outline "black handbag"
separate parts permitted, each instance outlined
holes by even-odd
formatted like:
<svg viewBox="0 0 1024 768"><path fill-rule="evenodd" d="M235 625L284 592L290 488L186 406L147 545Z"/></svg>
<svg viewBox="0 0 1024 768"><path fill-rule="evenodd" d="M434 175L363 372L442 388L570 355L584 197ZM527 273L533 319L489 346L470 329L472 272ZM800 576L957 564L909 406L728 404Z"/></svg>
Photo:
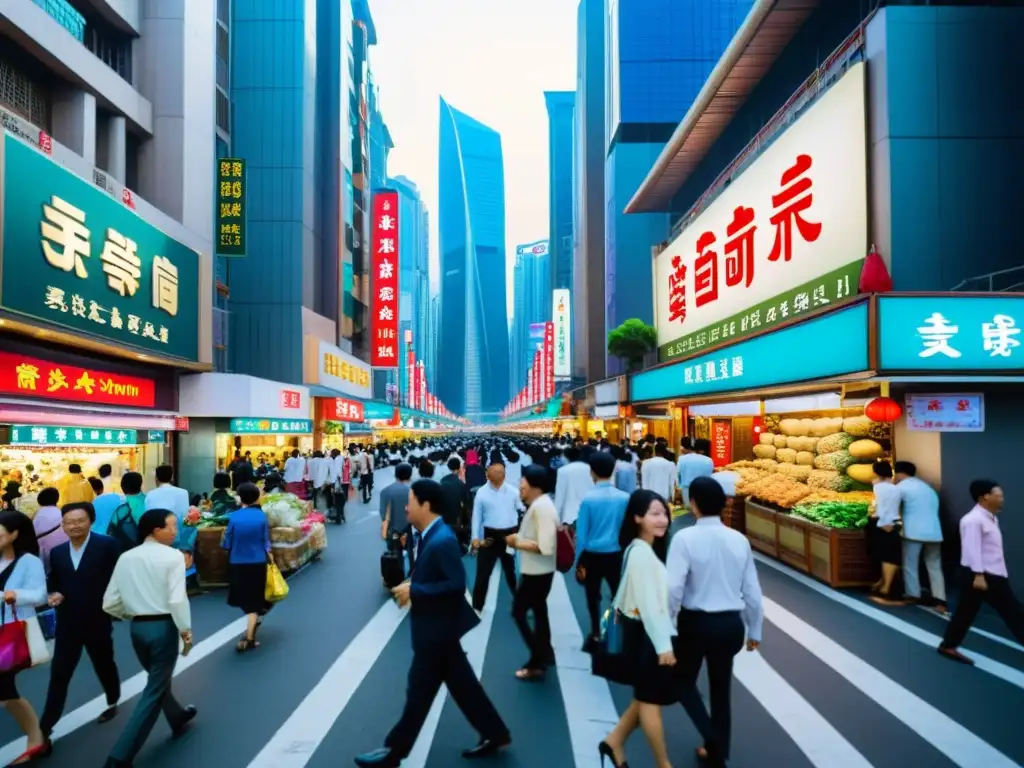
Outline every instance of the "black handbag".
<svg viewBox="0 0 1024 768"><path fill-rule="evenodd" d="M605 613L601 636L591 655L592 674L612 682L631 686L635 682L637 666L646 642L650 642L640 620L627 616L613 607ZM620 577L620 589L624 579L629 553L628 549L624 557Z"/></svg>

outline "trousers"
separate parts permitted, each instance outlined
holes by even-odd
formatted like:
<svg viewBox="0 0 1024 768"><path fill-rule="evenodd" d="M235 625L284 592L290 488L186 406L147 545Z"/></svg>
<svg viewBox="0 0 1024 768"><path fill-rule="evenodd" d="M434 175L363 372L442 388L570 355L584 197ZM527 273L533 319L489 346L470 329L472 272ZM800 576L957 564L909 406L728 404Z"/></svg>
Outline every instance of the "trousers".
<svg viewBox="0 0 1024 768"><path fill-rule="evenodd" d="M554 653L551 643L551 631L548 613L547 599L552 587L554 573L532 575L522 574L513 599L512 614L518 628L530 652L529 658L525 667L532 670L545 668L553 661ZM533 615L533 628L529 626L528 615L531 611Z"/></svg>
<svg viewBox="0 0 1024 768"><path fill-rule="evenodd" d="M920 561L923 557L928 576L931 595L938 602L945 603L947 598L942 564L941 542L925 542L903 539L903 564L904 586L906 596L915 599L921 598L922 594L920 578Z"/></svg>
<svg viewBox="0 0 1024 768"><path fill-rule="evenodd" d="M50 733L63 714L67 698L69 684L80 661L83 650L87 653L106 696L108 706L116 705L120 699L121 689L118 670L114 658L112 627L109 621L100 620L93 626L80 628L73 626L58 627L45 706L40 722L41 729L46 733Z"/></svg>
<svg viewBox="0 0 1024 768"><path fill-rule="evenodd" d="M981 607L982 603L987 602L998 613L1018 642L1024 644L1024 607L1013 593L1007 577L985 574L988 590L980 591L973 588L974 575L968 568L961 568L958 574L958 583L961 589L960 599L947 627L942 644L946 648L958 648L963 642Z"/></svg>
<svg viewBox="0 0 1024 768"><path fill-rule="evenodd" d="M515 558L508 551L505 541L505 536L517 532L518 528L494 529L485 527L483 532L485 541L489 541L490 545L481 547L477 551L477 568L472 597L473 608L478 611L484 608L490 577L496 563L500 558L505 578L510 590L514 594L516 590Z"/></svg>
<svg viewBox="0 0 1024 768"><path fill-rule="evenodd" d="M584 581L584 585L588 610L591 624L591 636L596 638L600 635L601 605L602 599L601 595L602 583L607 582L612 599L618 588L621 575L623 552L607 553L597 553L585 551L580 555L579 564L585 569L586 575Z"/></svg>

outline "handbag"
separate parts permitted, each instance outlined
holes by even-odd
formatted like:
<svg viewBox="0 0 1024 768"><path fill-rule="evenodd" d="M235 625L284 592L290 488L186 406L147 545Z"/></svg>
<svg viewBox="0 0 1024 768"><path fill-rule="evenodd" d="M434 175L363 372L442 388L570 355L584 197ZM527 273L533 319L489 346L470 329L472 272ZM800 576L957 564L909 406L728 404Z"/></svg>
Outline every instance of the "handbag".
<svg viewBox="0 0 1024 768"><path fill-rule="evenodd" d="M272 562L267 565L267 571L265 593L265 600L271 603L275 603L284 599L289 594L289 587L279 569L275 563Z"/></svg>
<svg viewBox="0 0 1024 768"><path fill-rule="evenodd" d="M631 686L635 677L635 667L644 635L644 631L641 621L628 617L616 608L612 607L606 611L602 621L601 633L598 643L591 655L592 674L612 682ZM627 549L620 574L620 588L623 583L630 550Z"/></svg>
<svg viewBox="0 0 1024 768"><path fill-rule="evenodd" d="M556 568L558 572L565 573L572 569L576 558L576 551L575 540L573 535L568 527L564 526L559 528L556 538Z"/></svg>

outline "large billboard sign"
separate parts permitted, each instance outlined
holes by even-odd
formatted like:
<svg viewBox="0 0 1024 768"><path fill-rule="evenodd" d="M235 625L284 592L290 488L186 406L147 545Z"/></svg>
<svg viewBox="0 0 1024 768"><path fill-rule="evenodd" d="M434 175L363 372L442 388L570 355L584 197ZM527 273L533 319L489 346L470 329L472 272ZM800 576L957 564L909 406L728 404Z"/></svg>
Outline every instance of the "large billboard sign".
<svg viewBox="0 0 1024 768"><path fill-rule="evenodd" d="M570 291L566 289L556 289L552 291L553 301L554 361L554 376L556 380L563 380L571 378L571 324Z"/></svg>
<svg viewBox="0 0 1024 768"><path fill-rule="evenodd" d="M399 364L399 316L398 293L399 248L398 233L398 192L391 190L375 190L372 197L373 219L371 241L372 288L371 317L372 340L371 351L371 366L385 368L397 368Z"/></svg>

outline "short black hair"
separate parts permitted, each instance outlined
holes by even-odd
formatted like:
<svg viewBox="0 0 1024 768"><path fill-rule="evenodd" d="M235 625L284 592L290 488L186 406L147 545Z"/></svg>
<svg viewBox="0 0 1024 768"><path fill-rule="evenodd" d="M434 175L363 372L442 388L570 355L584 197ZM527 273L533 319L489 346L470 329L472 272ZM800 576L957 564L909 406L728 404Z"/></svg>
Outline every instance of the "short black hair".
<svg viewBox="0 0 1024 768"><path fill-rule="evenodd" d="M100 478L96 477L89 477L88 480L93 491L96 496L103 494L105 490L103 482Z"/></svg>
<svg viewBox="0 0 1024 768"><path fill-rule="evenodd" d="M971 482L970 487L970 493L972 500L978 503L982 497L992 492L995 488L1000 487L997 481L985 479L979 479Z"/></svg>
<svg viewBox="0 0 1024 768"><path fill-rule="evenodd" d="M614 475L616 464L616 458L611 453L599 451L593 454L590 459L590 467L593 473L601 480L608 480Z"/></svg>
<svg viewBox="0 0 1024 768"><path fill-rule="evenodd" d="M431 514L439 515L442 507L442 487L437 483L432 480L426 480L422 479L415 482L411 485L411 490L420 504L429 504Z"/></svg>
<svg viewBox="0 0 1024 768"><path fill-rule="evenodd" d="M14 553L16 558L24 554L39 555L39 546L32 520L23 513L12 510L0 512L0 525L12 534L17 533L17 537L13 544Z"/></svg>
<svg viewBox="0 0 1024 768"><path fill-rule="evenodd" d="M548 471L541 464L531 464L522 469L522 479L526 481L529 486L547 492L549 488L549 478Z"/></svg>
<svg viewBox="0 0 1024 768"><path fill-rule="evenodd" d="M413 468L408 462L402 462L395 467L395 478L397 481L404 482L410 480L413 474Z"/></svg>
<svg viewBox="0 0 1024 768"><path fill-rule="evenodd" d="M720 516L725 506L726 500L725 492L720 483L708 476L702 476L693 480L689 487L689 497L695 504L701 516Z"/></svg>
<svg viewBox="0 0 1024 768"><path fill-rule="evenodd" d="M580 451L574 447L566 448L563 454L567 461L571 463L577 461L580 457Z"/></svg>
<svg viewBox="0 0 1024 768"><path fill-rule="evenodd" d="M878 477L883 478L893 478L893 471L892 467L888 461L877 461L873 463L872 468L873 473Z"/></svg>
<svg viewBox="0 0 1024 768"><path fill-rule="evenodd" d="M461 459L455 456L453 456L448 460L447 465L448 469L453 473L457 472L461 469L462 463Z"/></svg>
<svg viewBox="0 0 1024 768"><path fill-rule="evenodd" d="M214 490L228 489L231 485L231 477L229 473L225 472L218 472L214 474L213 483Z"/></svg>
<svg viewBox="0 0 1024 768"><path fill-rule="evenodd" d="M433 463L426 459L424 459L420 462L418 470L420 477L428 479L433 478L435 471Z"/></svg>
<svg viewBox="0 0 1024 768"><path fill-rule="evenodd" d="M168 465L161 465L156 468L155 473L156 480L160 483L171 483L174 475L172 466Z"/></svg>
<svg viewBox="0 0 1024 768"><path fill-rule="evenodd" d="M71 474L81 474L81 468L80 464L76 463L71 463L68 467L68 472Z"/></svg>
<svg viewBox="0 0 1024 768"><path fill-rule="evenodd" d="M121 479L121 488L124 493L128 495L133 495L141 493L143 484L143 479L141 474L137 472L126 472Z"/></svg>
<svg viewBox="0 0 1024 768"><path fill-rule="evenodd" d="M241 502L247 505L253 505L260 499L260 489L254 483L246 482L238 486L236 492Z"/></svg>
<svg viewBox="0 0 1024 768"><path fill-rule="evenodd" d="M138 526L138 540L139 544L144 543L155 531L167 528L167 519L175 514L169 510L163 509L152 509L144 512L139 521Z"/></svg>
<svg viewBox="0 0 1024 768"><path fill-rule="evenodd" d="M48 487L40 491L37 496L37 502L41 507L46 506L56 506L59 502L59 492L56 488Z"/></svg>
<svg viewBox="0 0 1024 768"><path fill-rule="evenodd" d="M99 477L104 479L112 475L112 468L110 464L102 464L98 469L98 473Z"/></svg>
<svg viewBox="0 0 1024 768"><path fill-rule="evenodd" d="M903 474L912 477L916 477L916 466L914 463L907 461L895 461L894 472L897 474Z"/></svg>
<svg viewBox="0 0 1024 768"><path fill-rule="evenodd" d="M80 510L84 510L87 514L91 522L96 522L96 513L93 504L89 502L73 502L63 506L61 509L62 517L72 512Z"/></svg>

